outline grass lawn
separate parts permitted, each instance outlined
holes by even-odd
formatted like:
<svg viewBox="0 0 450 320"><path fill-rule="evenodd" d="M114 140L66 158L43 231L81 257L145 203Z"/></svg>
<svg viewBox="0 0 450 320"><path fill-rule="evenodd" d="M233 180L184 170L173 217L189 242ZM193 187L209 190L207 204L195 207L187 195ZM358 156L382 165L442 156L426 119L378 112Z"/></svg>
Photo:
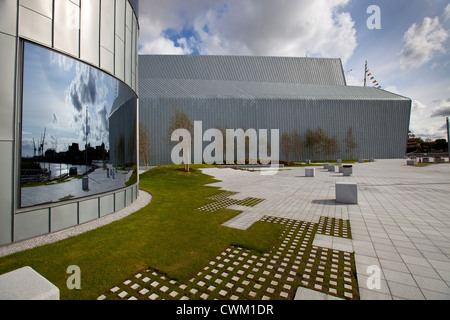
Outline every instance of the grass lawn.
<svg viewBox="0 0 450 320"><path fill-rule="evenodd" d="M202 212L196 209L210 202L204 198L220 192L218 188L204 186L215 181L212 177L203 174L197 169L206 166L194 165L195 172L187 173L179 170L180 166L164 166L155 168L140 176L140 188L152 194L153 198L148 206L121 220L84 234L55 243L11 255L0 259L0 275L24 266L30 266L54 284L60 289L61 299L96 299L100 293L135 273L145 268L151 268L167 274L171 278L185 281L228 246L235 245L264 252L268 251L282 232L282 226L264 222L258 222L245 231L224 227L220 225L240 212L224 209L212 213ZM81 290L67 290L66 281L70 275L65 272L70 265L78 265L81 270Z"/></svg>

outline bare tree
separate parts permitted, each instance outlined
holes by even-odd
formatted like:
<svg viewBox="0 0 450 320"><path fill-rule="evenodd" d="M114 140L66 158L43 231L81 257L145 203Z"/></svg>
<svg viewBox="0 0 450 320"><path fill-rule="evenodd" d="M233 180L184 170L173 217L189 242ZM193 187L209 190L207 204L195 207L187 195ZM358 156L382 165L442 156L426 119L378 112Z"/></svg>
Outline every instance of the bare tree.
<svg viewBox="0 0 450 320"><path fill-rule="evenodd" d="M286 132L284 132L281 137L281 148L287 162L290 163L290 157L292 150L292 142L290 134L289 134Z"/></svg>
<svg viewBox="0 0 450 320"><path fill-rule="evenodd" d="M148 170L148 166L150 161L151 153L150 134L149 134L146 126L142 123L140 123L139 128L139 152L140 162L144 164L145 164L147 170Z"/></svg>
<svg viewBox="0 0 450 320"><path fill-rule="evenodd" d="M188 130L192 137L193 125L188 115L184 111L180 110L175 110L173 115L170 121L168 131L168 140L171 141L171 137L173 132L178 129L183 129ZM189 165L191 156L190 152L185 152L183 151L184 167L185 171L189 171ZM182 149L188 151L191 149L191 145L187 145ZM189 142L184 140L184 144ZM189 143L190 144L190 140Z"/></svg>
<svg viewBox="0 0 450 320"><path fill-rule="evenodd" d="M320 140L317 134L317 132L311 129L308 129L305 135L305 145L312 153L314 158L318 158L317 157L320 151Z"/></svg>
<svg viewBox="0 0 450 320"><path fill-rule="evenodd" d="M347 154L350 154L350 158L353 159L354 159L354 153L358 147L353 134L353 131L352 127L350 127L347 132L346 138L345 141L345 146L346 144L345 150Z"/></svg>
<svg viewBox="0 0 450 320"><path fill-rule="evenodd" d="M297 130L294 130L292 134L292 143L293 151L297 157L297 161L301 161L303 152L303 143L301 139L301 137Z"/></svg>
<svg viewBox="0 0 450 320"><path fill-rule="evenodd" d="M339 147L338 141L336 137L336 136L331 137L331 138L325 135L323 139L325 139L323 141L324 151L323 149L324 154L327 158L335 155L339 152L340 148ZM330 160L332 159L327 159Z"/></svg>

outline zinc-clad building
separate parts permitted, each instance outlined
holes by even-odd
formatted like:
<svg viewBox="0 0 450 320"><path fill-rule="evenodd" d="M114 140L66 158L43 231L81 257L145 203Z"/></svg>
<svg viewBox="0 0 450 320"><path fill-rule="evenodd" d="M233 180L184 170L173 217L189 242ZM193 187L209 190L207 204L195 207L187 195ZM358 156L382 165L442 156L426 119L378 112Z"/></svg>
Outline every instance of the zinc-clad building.
<svg viewBox="0 0 450 320"><path fill-rule="evenodd" d="M350 127L357 146L353 156L357 158L399 158L405 156L411 109L411 99L375 88L347 86L340 59L236 56L193 56L141 55L139 61L139 121L147 130L150 138L151 164L171 164L171 151L174 145L168 142L168 127L175 110L183 110L192 121L202 121L203 131L210 128L225 129L279 129L280 135L297 131L303 140L308 129L314 130L321 128L327 136L336 138L339 146L338 151L332 158L351 158L346 149L345 140ZM313 152L304 146L302 159L297 159L292 153L291 160L314 159ZM280 160L286 160L284 155L280 150Z"/></svg>

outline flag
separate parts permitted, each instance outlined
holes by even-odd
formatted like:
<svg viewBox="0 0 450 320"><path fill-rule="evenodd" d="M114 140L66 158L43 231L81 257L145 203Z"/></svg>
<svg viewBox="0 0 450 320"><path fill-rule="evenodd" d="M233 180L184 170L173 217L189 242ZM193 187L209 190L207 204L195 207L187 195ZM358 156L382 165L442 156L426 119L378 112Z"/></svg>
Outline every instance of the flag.
<svg viewBox="0 0 450 320"><path fill-rule="evenodd" d="M377 88L378 89L382 89L382 88L379 84L377 80L375 78L372 72L370 72L368 67L367 66L367 62L366 65L366 74L368 78L369 76L369 80L372 81L373 87Z"/></svg>

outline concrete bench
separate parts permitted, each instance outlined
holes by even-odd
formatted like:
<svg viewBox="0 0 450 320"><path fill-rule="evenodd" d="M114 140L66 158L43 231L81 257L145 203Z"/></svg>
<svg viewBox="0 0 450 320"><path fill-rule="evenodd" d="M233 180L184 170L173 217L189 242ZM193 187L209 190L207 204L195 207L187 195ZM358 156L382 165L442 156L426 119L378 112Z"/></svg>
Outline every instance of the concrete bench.
<svg viewBox="0 0 450 320"><path fill-rule="evenodd" d="M328 166L328 171L331 172L335 172L336 170L336 166L331 164Z"/></svg>
<svg viewBox="0 0 450 320"><path fill-rule="evenodd" d="M364 163L364 159L359 159L359 163Z"/></svg>
<svg viewBox="0 0 450 320"><path fill-rule="evenodd" d="M358 195L357 184L352 182L337 182L336 185L336 203L351 204L358 204Z"/></svg>
<svg viewBox="0 0 450 320"><path fill-rule="evenodd" d="M308 177L315 177L315 168L306 168L305 171L305 176Z"/></svg>
<svg viewBox="0 0 450 320"><path fill-rule="evenodd" d="M324 163L323 166L324 169L328 169L329 163Z"/></svg>
<svg viewBox="0 0 450 320"><path fill-rule="evenodd" d="M351 165L344 165L342 171L343 169L343 175L345 176L349 176L353 174L353 166Z"/></svg>
<svg viewBox="0 0 450 320"><path fill-rule="evenodd" d="M338 172L341 173L343 173L343 165L340 165L338 168Z"/></svg>
<svg viewBox="0 0 450 320"><path fill-rule="evenodd" d="M30 267L24 267L2 275L0 275L0 300L60 300L60 293L58 288Z"/></svg>
<svg viewBox="0 0 450 320"><path fill-rule="evenodd" d="M414 166L415 164L415 160L407 160L407 165L410 166Z"/></svg>

